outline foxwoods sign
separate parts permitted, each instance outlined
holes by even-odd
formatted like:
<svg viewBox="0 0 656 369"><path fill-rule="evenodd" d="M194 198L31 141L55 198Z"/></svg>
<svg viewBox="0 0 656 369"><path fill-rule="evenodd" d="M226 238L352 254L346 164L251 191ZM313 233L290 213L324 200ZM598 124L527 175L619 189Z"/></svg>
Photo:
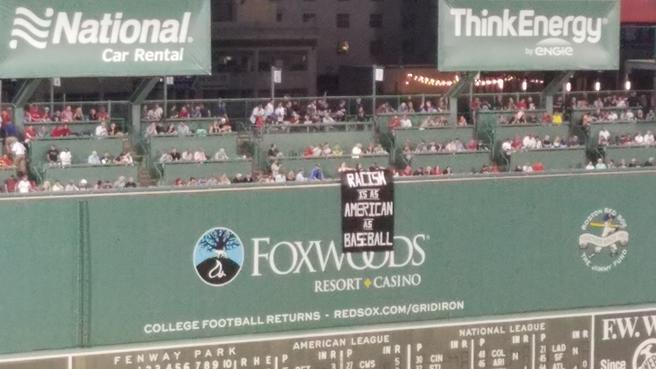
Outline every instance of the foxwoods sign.
<svg viewBox="0 0 656 369"><path fill-rule="evenodd" d="M51 2L7 0L0 5L0 36L0 76L10 78L97 76L176 75L208 74L210 70L210 0L142 0L138 2L118 1L109 2L62 0Z"/></svg>
<svg viewBox="0 0 656 369"><path fill-rule="evenodd" d="M617 69L619 61L619 0L583 1L538 1L440 0L438 65L441 70L458 71L507 70L612 69Z"/></svg>

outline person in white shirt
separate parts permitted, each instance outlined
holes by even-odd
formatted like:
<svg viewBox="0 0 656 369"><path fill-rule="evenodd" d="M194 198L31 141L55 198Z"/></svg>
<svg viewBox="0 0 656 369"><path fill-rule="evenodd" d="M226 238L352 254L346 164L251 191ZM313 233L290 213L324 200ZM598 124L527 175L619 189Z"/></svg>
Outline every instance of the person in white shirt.
<svg viewBox="0 0 656 369"><path fill-rule="evenodd" d="M23 176L17 184L17 192L20 193L29 193L31 190L31 184L28 179L27 176Z"/></svg>
<svg viewBox="0 0 656 369"><path fill-rule="evenodd" d="M194 152L194 155L193 160L196 162L203 162L207 160L207 157L204 151L200 150L198 150Z"/></svg>
<svg viewBox="0 0 656 369"><path fill-rule="evenodd" d="M602 158L600 158L597 160L597 164L595 165L595 169L602 170L607 169L607 165L604 163Z"/></svg>
<svg viewBox="0 0 656 369"><path fill-rule="evenodd" d="M307 181L307 179L304 175L303 170L298 170L300 171L296 174L295 181L298 182L303 182Z"/></svg>
<svg viewBox="0 0 656 369"><path fill-rule="evenodd" d="M64 191L69 192L74 192L79 191L79 188L71 181L65 186Z"/></svg>
<svg viewBox="0 0 656 369"><path fill-rule="evenodd" d="M96 127L95 132L95 136L98 137L104 137L108 136L108 132L106 123L103 121Z"/></svg>
<svg viewBox="0 0 656 369"><path fill-rule="evenodd" d="M100 157L99 156L96 151L92 151L91 155L88 158L88 164L91 165L101 165Z"/></svg>
<svg viewBox="0 0 656 369"><path fill-rule="evenodd" d="M600 145L608 145L610 137L610 132L605 128L604 128L599 132L598 143Z"/></svg>
<svg viewBox="0 0 656 369"><path fill-rule="evenodd" d="M401 118L400 123L400 128L406 129L408 128L412 128L412 121L405 115Z"/></svg>
<svg viewBox="0 0 656 369"><path fill-rule="evenodd" d="M59 162L62 167L67 167L71 166L72 162L72 155L69 149L67 148L66 148L60 152L59 157Z"/></svg>
<svg viewBox="0 0 656 369"><path fill-rule="evenodd" d="M52 192L60 192L64 191L64 187L59 181L55 181L55 182L52 187Z"/></svg>
<svg viewBox="0 0 656 369"><path fill-rule="evenodd" d="M14 164L19 172L26 173L26 163L25 159L26 155L26 147L14 137L7 138L11 142L10 149L12 154L14 158Z"/></svg>
<svg viewBox="0 0 656 369"><path fill-rule="evenodd" d="M593 170L595 169L595 165L594 165L591 160L590 163L589 161L585 168L587 170Z"/></svg>
<svg viewBox="0 0 656 369"><path fill-rule="evenodd" d="M286 114L286 110L283 105L282 103L279 103L274 113L275 115L275 119L278 124L282 124L284 120Z"/></svg>
<svg viewBox="0 0 656 369"><path fill-rule="evenodd" d="M226 161L230 159L226 153L224 148L220 148L215 154L213 159L216 161Z"/></svg>
<svg viewBox="0 0 656 369"><path fill-rule="evenodd" d="M352 148L352 152L351 152L353 160L354 159L359 159L361 154L362 154L362 144L358 143Z"/></svg>
<svg viewBox="0 0 656 369"><path fill-rule="evenodd" d="M640 145L644 144L644 137L641 133L637 133L634 137L634 142L636 145Z"/></svg>
<svg viewBox="0 0 656 369"><path fill-rule="evenodd" d="M184 161L193 161L194 158L193 151L189 150L184 150L181 156L181 160Z"/></svg>
<svg viewBox="0 0 656 369"><path fill-rule="evenodd" d="M644 136L644 144L647 145L652 145L655 143L655 139L653 134L651 131L647 131Z"/></svg>

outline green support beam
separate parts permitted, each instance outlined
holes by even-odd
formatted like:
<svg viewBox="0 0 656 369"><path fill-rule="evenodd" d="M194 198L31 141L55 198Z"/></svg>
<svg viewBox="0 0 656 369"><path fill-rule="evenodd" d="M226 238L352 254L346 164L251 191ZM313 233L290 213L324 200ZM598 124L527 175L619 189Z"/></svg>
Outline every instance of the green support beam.
<svg viewBox="0 0 656 369"><path fill-rule="evenodd" d="M12 102L14 106L13 116L12 118L15 124L18 128L22 130L23 126L24 108L29 102L37 88L38 88L42 81L42 79L29 79L24 81L23 81L19 89Z"/></svg>
<svg viewBox="0 0 656 369"><path fill-rule="evenodd" d="M458 82L450 87L446 94L449 100L449 105L450 115L449 120L454 123L457 122L458 116L458 97L464 89L469 88L476 78L479 72L466 72L461 74Z"/></svg>
<svg viewBox="0 0 656 369"><path fill-rule="evenodd" d="M143 79L130 97L129 100L131 111L131 123L135 134L131 136L140 138L142 106L149 95L160 81L160 77L152 77ZM134 145L137 142L133 142Z"/></svg>
<svg viewBox="0 0 656 369"><path fill-rule="evenodd" d="M574 76L574 71L565 71L563 72L559 72L545 88L542 92L543 99L545 102L545 107L548 114L553 114L553 97L562 90L563 85Z"/></svg>

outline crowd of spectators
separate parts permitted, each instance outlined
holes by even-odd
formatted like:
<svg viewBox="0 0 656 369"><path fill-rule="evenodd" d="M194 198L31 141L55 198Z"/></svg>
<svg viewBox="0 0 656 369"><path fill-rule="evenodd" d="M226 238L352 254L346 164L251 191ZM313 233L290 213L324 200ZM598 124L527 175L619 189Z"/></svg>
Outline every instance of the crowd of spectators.
<svg viewBox="0 0 656 369"><path fill-rule="evenodd" d="M472 138L465 144L458 138L441 143L434 141L428 141L422 140L418 143L414 143L408 140L405 142L402 150L404 155L408 157L414 154L446 153L456 153L481 151L486 149L482 141Z"/></svg>
<svg viewBox="0 0 656 369"><path fill-rule="evenodd" d="M48 165L56 167L69 167L75 164L84 164L96 166L107 165L124 165L129 166L134 165L134 160L131 153L128 151L124 151L115 157L106 151L101 157L96 151L92 151L88 157L86 163L73 163L73 155L68 147L61 149L54 145L51 145L49 149L46 151L45 158Z"/></svg>
<svg viewBox="0 0 656 369"><path fill-rule="evenodd" d="M181 152L174 147L170 151L162 153L159 159L159 163L184 162L193 162L200 163L208 161L227 161L231 160L224 148L221 148L212 155L208 155L202 148L195 149L188 149Z"/></svg>
<svg viewBox="0 0 656 369"><path fill-rule="evenodd" d="M34 181L29 179L27 175L12 175L3 182L3 192L8 193L48 193L71 192L97 191L101 190L124 189L137 188L138 185L134 178L121 176L115 181L105 181L99 180L94 183L89 183L86 178L78 181L70 181L65 184L57 180L53 182L46 180L40 186Z"/></svg>
<svg viewBox="0 0 656 369"><path fill-rule="evenodd" d="M650 146L656 144L654 134L648 129L644 134L640 132L632 133L634 134L625 133L617 135L611 135L607 128L602 128L599 132L597 142L599 146Z"/></svg>
<svg viewBox="0 0 656 369"><path fill-rule="evenodd" d="M65 106L63 110L56 110L52 112L49 106L42 106L35 104L30 104L25 110L23 121L24 124L37 123L67 123L84 122L109 121L110 117L105 106L101 105L97 107L91 107L88 111L84 111L82 106L74 107L70 105Z"/></svg>
<svg viewBox="0 0 656 369"><path fill-rule="evenodd" d="M598 158L596 162L590 161L588 163L585 167L586 170L597 170L616 169L635 168L648 167L652 167L656 166L656 163L654 157L650 157L642 163L637 158L633 158L628 161L625 159L621 159L618 161L611 159L606 161L602 158Z"/></svg>
<svg viewBox="0 0 656 369"><path fill-rule="evenodd" d="M222 117L214 120L208 125L207 129L203 128L195 128L191 127L184 121L170 121L166 123L159 121L150 121L146 127L145 136L148 137L161 135L168 136L192 136L221 135L231 133L233 129L231 124L227 118Z"/></svg>
<svg viewBox="0 0 656 369"><path fill-rule="evenodd" d="M557 149L577 147L581 146L578 136L574 135L564 138L556 135L553 139L549 134L542 137L533 134L529 134L522 137L521 135L517 135L513 138L506 139L502 141L501 146L502 151L507 154L511 154L517 151L522 151L548 149Z"/></svg>

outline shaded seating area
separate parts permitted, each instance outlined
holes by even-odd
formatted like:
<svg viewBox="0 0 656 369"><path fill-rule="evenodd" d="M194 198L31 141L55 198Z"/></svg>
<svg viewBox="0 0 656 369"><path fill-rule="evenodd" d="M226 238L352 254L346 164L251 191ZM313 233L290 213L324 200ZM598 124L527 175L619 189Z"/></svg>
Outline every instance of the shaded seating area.
<svg viewBox="0 0 656 369"><path fill-rule="evenodd" d="M546 171L581 169L585 167L586 159L586 152L584 147L578 147L574 148L546 149L520 151L514 152L510 158L510 163L511 167L530 165L539 162L543 164Z"/></svg>
<svg viewBox="0 0 656 369"><path fill-rule="evenodd" d="M161 166L161 171L160 185L174 185L177 179L187 180L191 178L204 178L217 177L225 175L233 179L237 174L246 175L251 173L253 169L252 160L244 159L224 161L207 161L199 163L189 162L177 162L163 163Z"/></svg>
<svg viewBox="0 0 656 369"><path fill-rule="evenodd" d="M67 167L44 167L42 175L43 180L53 183L57 181L64 184L71 182L77 184L80 180L84 179L90 184L100 181L107 181L114 182L120 177L131 178L135 179L138 178L138 166L110 165L97 166L80 164Z"/></svg>

